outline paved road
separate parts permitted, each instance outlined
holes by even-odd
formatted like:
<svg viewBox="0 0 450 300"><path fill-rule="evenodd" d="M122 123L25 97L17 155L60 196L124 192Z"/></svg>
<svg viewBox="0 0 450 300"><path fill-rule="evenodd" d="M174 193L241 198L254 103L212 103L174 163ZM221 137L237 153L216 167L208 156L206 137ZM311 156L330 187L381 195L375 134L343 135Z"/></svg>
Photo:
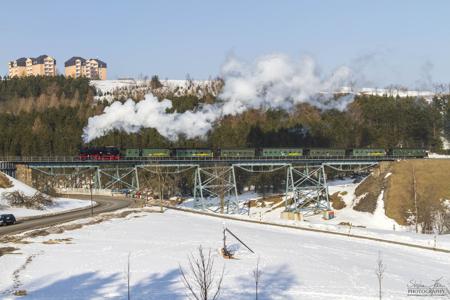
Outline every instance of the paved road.
<svg viewBox="0 0 450 300"><path fill-rule="evenodd" d="M14 225L0 227L0 236L14 234L33 229L45 227L91 216L91 207L81 210L57 214L49 216L39 217L34 217L31 219L20 221ZM129 199L125 198L116 198L105 196L94 196L93 199L99 204L93 208L94 215L100 213L112 211L127 207L133 202ZM88 202L89 196L79 195L72 195L71 198L80 199L86 199Z"/></svg>

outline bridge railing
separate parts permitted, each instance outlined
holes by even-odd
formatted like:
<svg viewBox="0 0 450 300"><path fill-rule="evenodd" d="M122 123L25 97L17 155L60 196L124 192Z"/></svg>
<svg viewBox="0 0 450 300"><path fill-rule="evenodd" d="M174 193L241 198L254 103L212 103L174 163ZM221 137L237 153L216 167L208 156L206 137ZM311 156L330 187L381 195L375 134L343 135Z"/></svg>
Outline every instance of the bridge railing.
<svg viewBox="0 0 450 300"><path fill-rule="evenodd" d="M415 157L385 156L370 156L366 157L352 156L305 156L291 157L287 156L281 157L258 156L254 157L131 157L124 157L119 160L83 160L76 156L5 156L0 157L0 161L16 163L43 163L47 162L52 163L79 163L99 162L103 163L108 162L116 163L114 162L161 161L222 161L226 162L233 161L301 161L312 160L321 161L325 160L336 161L342 160L343 161L376 161L400 159L410 159Z"/></svg>
<svg viewBox="0 0 450 300"><path fill-rule="evenodd" d="M130 158L124 157L119 160L83 160L76 156L0 156L0 161L11 162L64 162L84 162L97 161L101 162L108 161L114 162L121 161L190 161L237 161L260 160L278 160L282 161L289 160L322 160L326 159L335 160L363 160L367 159L374 160L387 159L393 157L361 157L339 156L305 156L291 157L287 156L281 157L258 156L254 157L136 157Z"/></svg>

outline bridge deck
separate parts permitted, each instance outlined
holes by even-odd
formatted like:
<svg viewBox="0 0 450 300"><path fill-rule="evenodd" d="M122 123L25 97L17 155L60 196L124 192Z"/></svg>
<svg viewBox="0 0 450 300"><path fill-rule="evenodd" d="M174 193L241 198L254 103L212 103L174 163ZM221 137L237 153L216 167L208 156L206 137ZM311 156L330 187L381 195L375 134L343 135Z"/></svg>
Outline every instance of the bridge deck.
<svg viewBox="0 0 450 300"><path fill-rule="evenodd" d="M108 165L136 165L159 164L172 164L176 165L195 164L203 165L226 164L290 164L294 163L303 164L342 163L362 163L386 161L391 161L404 158L405 157L394 157L390 156L378 157L264 157L242 158L205 157L191 158L178 158L174 157L156 158L140 158L113 160L80 160L79 158L70 156L36 156L34 157L0 157L0 161L16 164L33 165L65 165L69 166Z"/></svg>

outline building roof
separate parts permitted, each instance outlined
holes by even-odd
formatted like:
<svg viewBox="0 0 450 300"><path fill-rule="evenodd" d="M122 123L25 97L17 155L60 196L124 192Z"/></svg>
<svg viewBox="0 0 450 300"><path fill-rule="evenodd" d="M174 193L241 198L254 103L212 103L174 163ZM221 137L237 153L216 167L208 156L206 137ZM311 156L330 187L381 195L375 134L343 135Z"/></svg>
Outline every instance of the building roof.
<svg viewBox="0 0 450 300"><path fill-rule="evenodd" d="M31 58L33 62L33 64L44 64L44 60L50 56L43 54L45 55L41 55L35 58ZM55 62L56 64L56 61Z"/></svg>
<svg viewBox="0 0 450 300"><path fill-rule="evenodd" d="M25 67L26 66L26 62L27 58L24 57L17 59L13 61L11 61L9 62L9 66L13 67L15 62L16 63L18 67L19 66Z"/></svg>
<svg viewBox="0 0 450 300"><path fill-rule="evenodd" d="M84 58L76 56L72 57L68 60L65 63L65 67L67 67L75 65L77 60L80 60L82 64L84 64L86 60Z"/></svg>
<svg viewBox="0 0 450 300"><path fill-rule="evenodd" d="M32 64L34 65L39 64L44 64L44 60L49 57L50 57L50 56L43 54L45 55L41 55L37 57L31 57L27 59L30 59ZM53 61L56 63L56 60Z"/></svg>
<svg viewBox="0 0 450 300"><path fill-rule="evenodd" d="M16 60L15 61L18 67L19 66L26 66L26 62L27 58L23 57L20 58ZM14 64L14 61L10 62L13 64Z"/></svg>
<svg viewBox="0 0 450 300"><path fill-rule="evenodd" d="M107 68L107 64L104 62L98 59L91 59L89 60L93 60L97 62L98 63L98 67L103 68Z"/></svg>

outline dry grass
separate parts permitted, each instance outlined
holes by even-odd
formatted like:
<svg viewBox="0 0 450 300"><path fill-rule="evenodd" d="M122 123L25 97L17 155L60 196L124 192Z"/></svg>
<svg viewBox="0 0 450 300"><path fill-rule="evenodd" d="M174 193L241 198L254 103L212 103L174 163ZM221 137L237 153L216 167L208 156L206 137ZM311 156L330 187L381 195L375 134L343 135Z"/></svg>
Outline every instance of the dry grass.
<svg viewBox="0 0 450 300"><path fill-rule="evenodd" d="M9 188L13 186L11 181L2 173L0 171L0 188Z"/></svg>
<svg viewBox="0 0 450 300"><path fill-rule="evenodd" d="M384 187L384 183L386 174L390 171L392 167L390 162L382 162L372 173L372 174L359 184L355 191L355 196L360 197L365 194L354 207L355 210L364 212L368 212L372 213L375 211L377 204L377 199Z"/></svg>
<svg viewBox="0 0 450 300"><path fill-rule="evenodd" d="M45 241L41 242L44 244L59 244L63 243L67 244L71 244L72 238L64 238L60 239L52 239Z"/></svg>
<svg viewBox="0 0 450 300"><path fill-rule="evenodd" d="M335 193L329 196L329 199L332 204L333 209L339 210L345 208L346 206L345 202L342 199L339 192L335 192Z"/></svg>
<svg viewBox="0 0 450 300"><path fill-rule="evenodd" d="M6 254L11 253L19 249L12 247L0 247L0 257Z"/></svg>
<svg viewBox="0 0 450 300"><path fill-rule="evenodd" d="M407 210L414 211L413 180L412 171L414 166L416 176L418 201L423 205L431 206L436 204L443 198L450 199L450 160L429 160L414 160L402 161L394 163L392 167L392 174L387 180L387 188L384 196L386 213L389 217L394 219L402 225L406 225Z"/></svg>
<svg viewBox="0 0 450 300"><path fill-rule="evenodd" d="M268 207L274 206L278 204L283 201L284 201L281 195L271 195L273 196L268 196L263 199L254 199L249 201L250 207L265 207L270 206Z"/></svg>
<svg viewBox="0 0 450 300"><path fill-rule="evenodd" d="M16 296L25 296L27 295L27 291L25 290L17 290L13 292L13 295Z"/></svg>

